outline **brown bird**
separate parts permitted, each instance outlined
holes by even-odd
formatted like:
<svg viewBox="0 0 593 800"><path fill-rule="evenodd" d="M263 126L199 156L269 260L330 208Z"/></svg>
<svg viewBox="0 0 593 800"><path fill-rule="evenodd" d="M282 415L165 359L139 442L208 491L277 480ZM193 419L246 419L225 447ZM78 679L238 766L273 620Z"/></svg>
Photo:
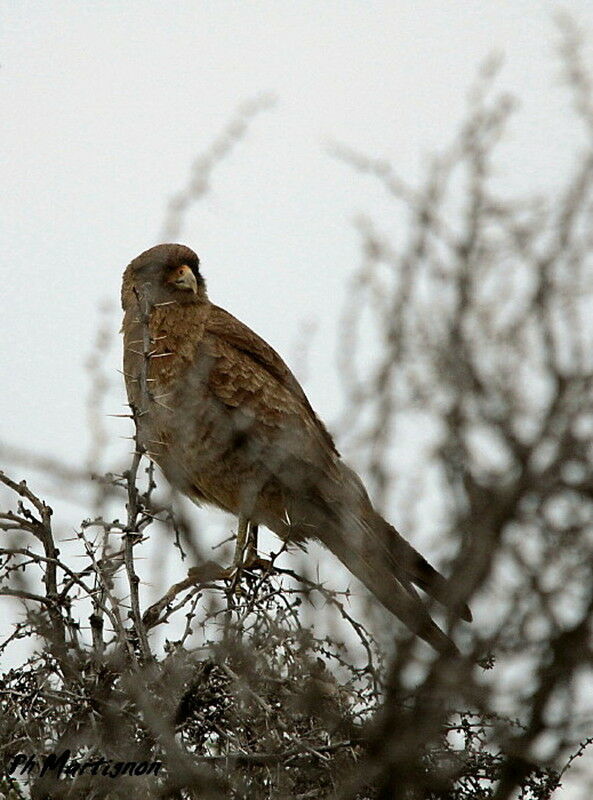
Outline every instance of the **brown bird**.
<svg viewBox="0 0 593 800"><path fill-rule="evenodd" d="M208 503L249 520L252 525L264 525L288 542L301 543L310 538L318 539L400 620L439 651L449 653L457 651L453 643L432 620L413 584L467 620L472 620L468 606L458 603L450 585L389 523L376 512L360 479L342 460L327 429L314 412L300 384L278 354L264 340L228 312L209 301L197 254L180 244L161 244L142 253L124 271L122 290L125 377L129 402L137 412L138 440L174 486L196 501Z"/></svg>

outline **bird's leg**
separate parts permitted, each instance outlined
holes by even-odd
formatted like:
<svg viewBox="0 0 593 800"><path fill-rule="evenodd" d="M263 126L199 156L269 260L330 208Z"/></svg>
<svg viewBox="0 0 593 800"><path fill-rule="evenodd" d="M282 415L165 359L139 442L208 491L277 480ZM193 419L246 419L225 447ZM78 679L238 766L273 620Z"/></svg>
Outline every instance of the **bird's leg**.
<svg viewBox="0 0 593 800"><path fill-rule="evenodd" d="M245 562L245 566L248 567L252 565L258 561L258 553L257 549L258 545L258 525L251 522L249 524Z"/></svg>
<svg viewBox="0 0 593 800"><path fill-rule="evenodd" d="M242 570L245 552L247 536L250 523L246 515L240 512L238 520L237 534L232 566L231 570L232 578L230 590L235 593L239 593L239 580Z"/></svg>
<svg viewBox="0 0 593 800"><path fill-rule="evenodd" d="M248 518L242 512L238 518L238 524L235 550L233 560L233 569L238 570L243 562L248 530L250 524Z"/></svg>
<svg viewBox="0 0 593 800"><path fill-rule="evenodd" d="M261 557L258 553L258 525L252 522L249 525L246 553L243 568L250 571L257 570L268 573L272 570L272 561Z"/></svg>
<svg viewBox="0 0 593 800"><path fill-rule="evenodd" d="M251 522L244 514L240 514L239 517L235 550L231 572L232 577L231 590L238 593L238 584L241 574L245 570L249 570L258 569L268 571L271 567L271 562L258 556L257 548L258 542L258 525Z"/></svg>

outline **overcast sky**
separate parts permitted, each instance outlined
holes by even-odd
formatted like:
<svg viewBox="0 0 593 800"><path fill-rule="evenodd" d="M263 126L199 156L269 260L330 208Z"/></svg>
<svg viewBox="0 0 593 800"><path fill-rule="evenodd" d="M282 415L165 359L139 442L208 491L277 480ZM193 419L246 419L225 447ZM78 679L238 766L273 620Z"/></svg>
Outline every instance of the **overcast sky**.
<svg viewBox="0 0 593 800"><path fill-rule="evenodd" d="M498 179L508 191L552 193L572 167L582 133L570 112L570 98L561 80L554 11L570 10L588 37L586 57L593 70L593 4L588 0L569 0L561 4L536 0L311 0L153 2L130 0L37 3L24 0L0 0L0 84L2 119L0 226L4 252L2 260L0 395L0 442L55 456L71 464L84 464L89 456L87 362L101 322L111 337L103 368L109 382L104 412L120 413L125 399L120 375L119 288L122 269L135 255L158 241L168 198L186 184L193 159L208 148L242 103L265 93L276 96L276 105L253 119L246 136L213 174L210 192L187 213L179 239L199 252L211 297L263 335L296 369L316 410L331 424L342 408L334 368L336 323L349 276L359 261L359 240L352 222L361 212L379 218L386 230L398 221L381 188L329 155L330 146L337 142L389 162L409 182L418 178L428 155L448 144L463 116L468 92L480 64L494 51L505 57L497 86L518 96L522 104L511 121L498 164ZM102 418L109 447L96 470L113 468L129 449L121 419ZM89 510L57 507L58 535L68 533ZM296 351L299 329L316 324L306 372ZM28 475L34 488L47 483Z"/></svg>
<svg viewBox="0 0 593 800"><path fill-rule="evenodd" d="M98 327L100 303L112 308L111 329L117 330L120 274L129 259L157 241L168 197L185 184L192 159L206 148L242 102L266 92L277 96L277 106L255 118L246 138L214 174L211 193L190 210L180 238L199 252L212 298L251 325L291 361L299 324L318 321L306 386L314 405L330 423L340 404L331 368L335 347L333 331L346 279L358 262L358 239L351 222L358 213L386 213L387 200L375 184L328 155L328 145L336 141L390 161L404 177L414 180L426 156L448 141L462 116L468 90L480 62L494 49L506 57L498 85L517 94L523 102L511 125L501 178L520 189L548 188L564 175L572 158L571 143L578 139L556 57L555 2L500 0L493 2L426 0L278 2L199 2L33 2L4 0L0 5L0 91L2 95L2 186L0 223L5 251L2 266L0 439L79 462L85 456L87 375L84 366ZM593 5L585 0L574 0L561 6L572 11L593 40ZM117 374L113 372L113 412L123 399ZM119 338L109 354L110 368L119 366ZM115 438L118 422L107 423Z"/></svg>
<svg viewBox="0 0 593 800"><path fill-rule="evenodd" d="M389 202L380 186L329 154L335 142L388 161L409 182L418 179L428 156L451 141L464 114L468 93L480 64L494 52L505 58L496 86L520 98L497 163L498 179L506 191L552 193L573 166L582 132L571 113L570 96L562 82L554 15L559 5L539 0L456 1L434 0L255 2L146 2L36 2L0 1L1 170L0 223L5 252L2 262L0 441L81 465L91 454L87 407L90 385L86 364L101 324L109 337L102 368L109 385L102 413L121 413L125 397L120 374L119 287L122 269L134 256L159 240L168 199L186 184L194 158L205 151L244 102L267 93L277 97L276 105L253 119L246 136L214 172L209 193L187 213L179 239L199 252L211 297L259 332L282 354L304 382L313 405L330 426L341 410L339 383L335 375L336 324L348 279L359 260L359 239L352 221L362 212L380 220L385 231L396 228L400 209ZM108 448L94 470L112 469L128 451L126 422L101 416ZM563 3L588 34L587 60L593 66L593 4L584 0ZM306 371L298 351L299 330L315 325ZM411 431L409 441L398 440L400 455L412 457L424 431Z"/></svg>
<svg viewBox="0 0 593 800"><path fill-rule="evenodd" d="M359 262L358 238L352 222L360 212L378 216L388 228L392 211L381 189L328 154L336 141L391 163L404 178L415 181L428 155L449 142L463 116L468 91L480 63L495 50L505 58L497 86L517 94L522 104L511 122L497 177L510 191L553 191L573 164L581 133L570 113L570 98L562 84L553 14L560 8L571 11L588 36L587 59L593 68L593 4L588 0L569 0L561 4L539 0L311 0L151 2L144 0L46 2L0 1L1 172L0 224L4 253L2 260L0 396L0 441L83 464L89 452L86 400L90 383L85 367L101 318L114 336L104 364L110 383L106 411L118 413L125 398L120 376L119 287L122 269L136 254L157 242L168 198L186 183L193 159L207 148L242 103L266 92L277 96L277 105L254 118L246 136L213 175L210 193L188 212L180 238L200 254L211 298L257 330L297 369L314 406L331 425L341 409L334 371L335 327L347 279ZM120 420L104 419L110 449L97 469L110 468L129 445L117 438L123 432ZM301 325L317 323L306 376L293 354Z"/></svg>

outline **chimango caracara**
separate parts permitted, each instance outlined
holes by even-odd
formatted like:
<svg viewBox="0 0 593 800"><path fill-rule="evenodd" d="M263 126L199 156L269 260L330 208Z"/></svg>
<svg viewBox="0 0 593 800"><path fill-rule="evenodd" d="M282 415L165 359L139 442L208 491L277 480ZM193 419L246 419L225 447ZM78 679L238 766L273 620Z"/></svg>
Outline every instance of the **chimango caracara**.
<svg viewBox="0 0 593 800"><path fill-rule="evenodd" d="M210 504L264 526L291 543L317 538L402 622L441 652L455 652L454 643L435 625L416 591L414 584L467 620L472 619L468 607L456 603L449 583L374 509L359 477L343 462L328 431L313 410L296 378L278 355L264 340L226 311L209 301L196 253L180 244L161 244L146 251L133 260L124 272L122 291L125 377L130 404L138 411L138 439L174 486L196 501Z"/></svg>

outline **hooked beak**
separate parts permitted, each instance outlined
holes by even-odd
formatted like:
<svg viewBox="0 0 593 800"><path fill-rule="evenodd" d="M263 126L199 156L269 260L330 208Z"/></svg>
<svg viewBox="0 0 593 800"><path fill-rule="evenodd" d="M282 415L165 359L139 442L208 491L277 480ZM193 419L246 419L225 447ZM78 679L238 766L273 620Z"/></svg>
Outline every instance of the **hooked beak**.
<svg viewBox="0 0 593 800"><path fill-rule="evenodd" d="M190 267L186 265L183 265L175 270L172 275L168 278L167 282L180 289L190 290L196 295L198 290L196 277Z"/></svg>

